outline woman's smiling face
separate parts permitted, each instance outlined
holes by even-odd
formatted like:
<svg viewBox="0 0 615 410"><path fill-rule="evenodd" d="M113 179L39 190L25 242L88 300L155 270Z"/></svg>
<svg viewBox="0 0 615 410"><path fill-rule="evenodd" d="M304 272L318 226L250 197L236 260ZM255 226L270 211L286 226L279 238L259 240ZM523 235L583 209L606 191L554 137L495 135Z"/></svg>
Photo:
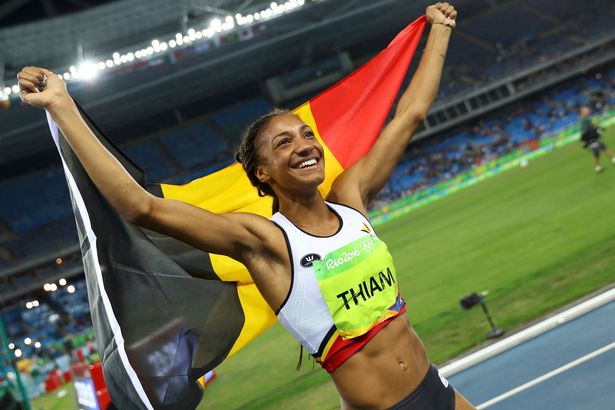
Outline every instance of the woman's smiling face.
<svg viewBox="0 0 615 410"><path fill-rule="evenodd" d="M324 180L325 175L324 168L324 151L311 128L295 115L290 113L278 115L271 119L259 136L258 146L260 163L256 169L256 176L263 182L267 182L273 189L293 190L312 187L316 189Z"/></svg>

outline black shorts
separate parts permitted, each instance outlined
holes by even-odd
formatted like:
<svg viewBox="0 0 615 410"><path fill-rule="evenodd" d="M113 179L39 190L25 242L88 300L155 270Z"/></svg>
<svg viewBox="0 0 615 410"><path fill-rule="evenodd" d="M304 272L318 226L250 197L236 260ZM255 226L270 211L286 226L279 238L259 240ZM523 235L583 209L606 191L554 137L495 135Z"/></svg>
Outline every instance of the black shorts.
<svg viewBox="0 0 615 410"><path fill-rule="evenodd" d="M441 377L436 367L431 365L426 376L417 388L406 397L398 403L389 408L392 410L454 410L455 406L455 391L447 380Z"/></svg>
<svg viewBox="0 0 615 410"><path fill-rule="evenodd" d="M596 141L592 143L589 146L592 152L595 157L599 157L601 151L605 150L606 148L605 144L601 141Z"/></svg>

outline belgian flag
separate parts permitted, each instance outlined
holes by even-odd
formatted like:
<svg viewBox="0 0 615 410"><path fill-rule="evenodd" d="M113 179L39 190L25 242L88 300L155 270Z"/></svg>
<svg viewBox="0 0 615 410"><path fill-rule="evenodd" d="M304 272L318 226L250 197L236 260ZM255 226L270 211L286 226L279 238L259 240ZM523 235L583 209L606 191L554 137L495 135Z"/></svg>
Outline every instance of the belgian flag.
<svg viewBox="0 0 615 410"><path fill-rule="evenodd" d="M197 380L243 347L275 322L276 317L258 291L245 267L230 258L205 252L172 238L131 225L114 210L93 184L56 125L48 114L49 126L63 163L78 230L94 330L103 365L105 380L115 406L121 409L184 409L196 407L202 397L202 389ZM369 151L381 131L398 93L425 26L425 17L421 17L403 30L388 47L366 64L327 90L293 111L310 126L325 149L326 179L319 189L325 197L335 178ZM217 213L249 212L271 217L271 198L259 198L239 163L181 186L162 184L147 185L143 171L111 143L82 109L83 117L99 139L116 156L139 183L158 196L181 200Z"/></svg>

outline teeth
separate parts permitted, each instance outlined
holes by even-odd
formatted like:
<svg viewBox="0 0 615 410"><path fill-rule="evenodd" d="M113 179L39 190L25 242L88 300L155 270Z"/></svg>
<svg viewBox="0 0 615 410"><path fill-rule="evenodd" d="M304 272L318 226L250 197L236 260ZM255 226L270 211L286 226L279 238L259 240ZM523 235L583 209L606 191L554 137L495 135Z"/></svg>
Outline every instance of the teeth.
<svg viewBox="0 0 615 410"><path fill-rule="evenodd" d="M299 168L304 168L308 166L315 165L316 165L317 162L316 159L312 159L304 162L299 165Z"/></svg>

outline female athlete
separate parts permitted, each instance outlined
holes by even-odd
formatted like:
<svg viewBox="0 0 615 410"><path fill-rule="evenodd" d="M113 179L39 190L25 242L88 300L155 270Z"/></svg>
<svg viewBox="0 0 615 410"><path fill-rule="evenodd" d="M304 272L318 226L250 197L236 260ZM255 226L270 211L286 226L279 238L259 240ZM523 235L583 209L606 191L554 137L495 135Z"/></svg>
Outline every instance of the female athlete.
<svg viewBox="0 0 615 410"><path fill-rule="evenodd" d="M58 125L94 183L117 211L132 223L182 240L208 252L227 255L243 263L251 274L259 290L285 327L329 372L341 396L342 408L447 409L473 409L471 405L455 391L430 363L424 348L405 315L405 303L399 294L395 269L385 244L377 238L366 216L368 202L379 192L390 176L412 135L424 120L437 91L450 36L456 20L457 11L446 2L427 7L426 14L431 27L426 46L415 75L399 101L393 119L384 129L369 153L338 177L325 201L317 188L324 180L324 151L308 125L288 111L275 111L258 119L245 131L238 158L259 193L273 196L279 210L270 220L257 215L243 213L215 214L179 201L154 197L141 187L95 137L82 119L62 80L50 71L35 67L26 67L18 75L21 97L24 102L47 110ZM41 92L37 86L47 81Z"/></svg>

